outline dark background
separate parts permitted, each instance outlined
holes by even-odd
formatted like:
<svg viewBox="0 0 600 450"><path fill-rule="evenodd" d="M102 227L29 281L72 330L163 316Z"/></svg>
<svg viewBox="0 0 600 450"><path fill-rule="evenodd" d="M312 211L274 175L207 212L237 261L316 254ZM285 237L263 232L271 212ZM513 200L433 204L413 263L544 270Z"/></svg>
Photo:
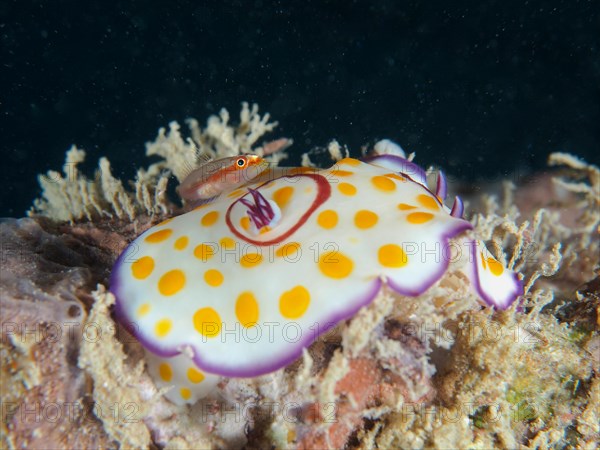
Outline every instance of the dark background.
<svg viewBox="0 0 600 450"><path fill-rule="evenodd" d="M53 1L0 1L1 64L0 68L1 216L21 216L39 193L36 175L50 169L61 170L65 151L73 142L88 152L87 169L92 170L100 156L109 156L116 176L133 177L135 167L148 163L144 155L144 143L154 138L159 127L194 116L201 122L224 106L236 118L242 101L256 102L281 123L273 137L293 137L295 155L336 138L357 156L360 146L387 136L416 153L420 164L438 164L454 175L470 181L542 169L550 151L570 151L596 163L600 158L600 11L599 1L379 1L218 1L212 2L88 1Z"/></svg>

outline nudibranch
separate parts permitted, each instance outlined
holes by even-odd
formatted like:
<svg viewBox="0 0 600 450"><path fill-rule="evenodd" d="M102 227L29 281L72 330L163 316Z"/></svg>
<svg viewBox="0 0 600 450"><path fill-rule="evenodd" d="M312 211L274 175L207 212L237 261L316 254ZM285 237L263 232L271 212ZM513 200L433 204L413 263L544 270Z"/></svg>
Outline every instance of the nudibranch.
<svg viewBox="0 0 600 450"><path fill-rule="evenodd" d="M458 197L450 209L443 204L447 189L442 175L434 192L427 188L425 171L397 153L367 157L364 161L345 157L329 169L295 168L264 168L244 183L219 185L218 194L192 211L167 220L141 234L120 256L112 272L110 289L116 297L116 318L128 325L149 353L148 367L159 387L172 386L166 397L177 403L191 403L211 392L221 377L251 377L268 373L290 364L322 333L351 316L374 299L384 284L401 295L417 297L437 282L446 271L451 259L457 259L483 303L504 310L523 292L520 278L494 258L482 243L463 234L473 226L463 218L463 205Z"/></svg>

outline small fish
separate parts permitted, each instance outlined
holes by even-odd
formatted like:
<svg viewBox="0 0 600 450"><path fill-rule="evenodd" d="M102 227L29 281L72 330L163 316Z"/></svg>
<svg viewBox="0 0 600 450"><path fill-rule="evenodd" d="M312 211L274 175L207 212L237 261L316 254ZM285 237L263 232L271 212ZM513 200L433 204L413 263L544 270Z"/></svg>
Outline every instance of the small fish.
<svg viewBox="0 0 600 450"><path fill-rule="evenodd" d="M245 184L259 176L268 167L268 162L258 155L243 155L223 158L205 163L190 173L177 188L177 192L182 199L194 206L210 201L224 192L233 190Z"/></svg>

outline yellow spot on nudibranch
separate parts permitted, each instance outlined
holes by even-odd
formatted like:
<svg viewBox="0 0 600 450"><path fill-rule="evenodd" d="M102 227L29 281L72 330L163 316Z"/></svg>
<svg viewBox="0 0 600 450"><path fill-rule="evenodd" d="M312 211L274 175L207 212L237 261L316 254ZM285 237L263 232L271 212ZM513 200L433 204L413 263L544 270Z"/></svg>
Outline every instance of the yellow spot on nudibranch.
<svg viewBox="0 0 600 450"><path fill-rule="evenodd" d="M236 197L244 193L244 190L242 189L237 189L228 194L228 196L229 198Z"/></svg>
<svg viewBox="0 0 600 450"><path fill-rule="evenodd" d="M185 285L186 281L184 271L177 269L168 272L163 275L160 279L158 283L158 289L161 294L165 296L170 296L175 294L181 290Z"/></svg>
<svg viewBox="0 0 600 450"><path fill-rule="evenodd" d="M182 236L176 240L174 244L174 248L177 250L184 250L187 246L189 242L189 238L186 236Z"/></svg>
<svg viewBox="0 0 600 450"><path fill-rule="evenodd" d="M169 238L173 232L173 230L169 229L164 229L155 232L147 236L144 240L149 243L159 243Z"/></svg>
<svg viewBox="0 0 600 450"><path fill-rule="evenodd" d="M219 215L218 211L212 211L207 213L203 216L201 220L201 224L204 226L210 226L214 224L218 219Z"/></svg>
<svg viewBox="0 0 600 450"><path fill-rule="evenodd" d="M317 218L317 222L321 227L326 229L330 229L336 226L338 221L338 216L336 212L332 210L324 210L319 214Z"/></svg>
<svg viewBox="0 0 600 450"><path fill-rule="evenodd" d="M330 171L330 175L332 178L337 176L341 177L345 177L350 176L354 174L354 172L338 169L333 169Z"/></svg>
<svg viewBox="0 0 600 450"><path fill-rule="evenodd" d="M329 251L331 252L326 252L320 257L318 262L319 268L324 275L330 278L341 279L349 276L353 269L353 261L348 257L338 251Z"/></svg>
<svg viewBox="0 0 600 450"><path fill-rule="evenodd" d="M180 393L181 397L185 400L189 400L190 399L192 394L190 389L188 388L183 387L180 389Z"/></svg>
<svg viewBox="0 0 600 450"><path fill-rule="evenodd" d="M155 327L155 331L156 335L160 338L165 337L170 331L172 327L172 321L169 319L161 319L156 323Z"/></svg>
<svg viewBox="0 0 600 450"><path fill-rule="evenodd" d="M289 169L289 174L291 175L307 173L312 172L318 172L319 169L318 169L311 167L296 167Z"/></svg>
<svg viewBox="0 0 600 450"><path fill-rule="evenodd" d="M166 382L170 382L172 378L173 374L173 372L171 366L167 363L161 363L159 366L159 375L162 380Z"/></svg>
<svg viewBox="0 0 600 450"><path fill-rule="evenodd" d="M166 219L161 222L157 225L155 226L158 227L162 226L172 221L173 219L174 218L169 218L167 219Z"/></svg>
<svg viewBox="0 0 600 450"><path fill-rule="evenodd" d="M251 225L250 218L247 216L243 216L240 220L240 225L244 230L248 231L250 228L250 223Z"/></svg>
<svg viewBox="0 0 600 450"><path fill-rule="evenodd" d="M360 210L355 214L354 218L354 222L357 228L363 229L367 229L373 227L377 223L378 219L377 214L371 211L367 210Z"/></svg>
<svg viewBox="0 0 600 450"><path fill-rule="evenodd" d="M487 270L487 266L485 257L483 253L484 252L480 252L481 258L481 262L484 270Z"/></svg>
<svg viewBox="0 0 600 450"><path fill-rule="evenodd" d="M403 251L401 247L395 244L387 244L379 248L378 255L378 259L380 264L385 267L394 268L399 268L405 266L408 262L408 258L404 251Z"/></svg>
<svg viewBox="0 0 600 450"><path fill-rule="evenodd" d="M372 184L378 189L384 192L393 192L396 188L396 184L390 178L383 176L378 175L371 178Z"/></svg>
<svg viewBox="0 0 600 450"><path fill-rule="evenodd" d="M284 258L293 256L297 252L300 250L300 243L296 242L290 242L285 244L281 247L276 250L275 255L278 257L284 257Z"/></svg>
<svg viewBox="0 0 600 450"><path fill-rule="evenodd" d="M246 291L239 295L236 301L235 310L236 316L239 322L246 328L254 326L258 322L259 314L259 307L256 299L252 292Z"/></svg>
<svg viewBox="0 0 600 450"><path fill-rule="evenodd" d="M416 212L408 214L407 218L406 218L409 223L416 224L420 224L425 223L433 219L434 215L430 213L424 212Z"/></svg>
<svg viewBox="0 0 600 450"><path fill-rule="evenodd" d="M404 203L399 203L398 206L399 209L402 210L407 210L416 209L416 206L411 205Z"/></svg>
<svg viewBox="0 0 600 450"><path fill-rule="evenodd" d="M338 160L338 164L346 164L352 166L357 166L361 164L362 163L358 160L353 158L344 158L339 161Z"/></svg>
<svg viewBox="0 0 600 450"><path fill-rule="evenodd" d="M284 292L280 297L279 302L280 311L282 316L289 319L298 319L304 315L310 303L310 293L304 286L298 285L289 290Z"/></svg>
<svg viewBox="0 0 600 450"><path fill-rule="evenodd" d="M196 311L193 317L194 328L201 334L206 337L216 337L220 333L221 327L221 319L218 313L212 307L205 307Z"/></svg>
<svg viewBox="0 0 600 450"><path fill-rule="evenodd" d="M352 196L356 194L357 190L355 186L349 183L341 183L338 185L338 189L343 195Z"/></svg>
<svg viewBox="0 0 600 450"><path fill-rule="evenodd" d="M406 178L396 173L387 173L389 174L385 174L384 176L398 180L402 182L406 182L407 180Z"/></svg>
<svg viewBox="0 0 600 450"><path fill-rule="evenodd" d="M150 304L146 303L144 303L139 307L137 311L137 315L140 317L144 317L146 315L150 312L151 308Z"/></svg>
<svg viewBox="0 0 600 450"><path fill-rule="evenodd" d="M229 237L225 237L220 240L220 244L223 249L227 250L231 250L235 249L236 243L233 239Z"/></svg>
<svg viewBox="0 0 600 450"><path fill-rule="evenodd" d="M495 259L490 257L487 260L490 272L495 276L499 276L503 273L504 269L501 263L496 260Z"/></svg>
<svg viewBox="0 0 600 450"><path fill-rule="evenodd" d="M258 265L262 262L262 255L259 253L247 253L241 257L240 262L241 266L245 268L250 268L254 267Z"/></svg>
<svg viewBox="0 0 600 450"><path fill-rule="evenodd" d="M196 246L194 250L194 256L204 262L208 261L209 259L213 257L216 251L215 248L209 245L205 244L201 244L197 246Z"/></svg>
<svg viewBox="0 0 600 450"><path fill-rule="evenodd" d="M149 256L145 256L140 258L134 262L131 267L133 277L140 280L147 278L152 272L155 266L154 259Z"/></svg>
<svg viewBox="0 0 600 450"><path fill-rule="evenodd" d="M425 194L419 194L417 198L418 202L423 206L429 209L435 210L439 209L439 205L438 204L434 198Z"/></svg>
<svg viewBox="0 0 600 450"><path fill-rule="evenodd" d="M220 286L223 282L224 278L221 272L215 269L211 269L206 271L204 275L204 279L208 285L213 286L211 287L216 287Z"/></svg>
<svg viewBox="0 0 600 450"><path fill-rule="evenodd" d="M201 382L205 379L205 375L200 371L196 368L190 367L187 372L187 377L191 383L197 384Z"/></svg>
<svg viewBox="0 0 600 450"><path fill-rule="evenodd" d="M293 194L294 189L290 186L286 186L276 190L273 194L273 199L282 210L285 207L291 198Z"/></svg>

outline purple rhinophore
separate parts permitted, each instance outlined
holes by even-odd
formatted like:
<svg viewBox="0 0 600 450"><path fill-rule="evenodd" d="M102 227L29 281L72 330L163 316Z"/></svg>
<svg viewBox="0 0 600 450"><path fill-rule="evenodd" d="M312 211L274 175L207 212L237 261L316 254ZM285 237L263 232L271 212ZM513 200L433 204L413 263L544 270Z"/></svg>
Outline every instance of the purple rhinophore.
<svg viewBox="0 0 600 450"><path fill-rule="evenodd" d="M441 169L438 173L437 181L436 186L436 196L441 199L441 202L445 200L447 196L447 182L445 177Z"/></svg>
<svg viewBox="0 0 600 450"><path fill-rule="evenodd" d="M464 209L464 205L461 198L457 196L456 195L454 203L451 210L450 215L453 217L459 218L463 218Z"/></svg>
<svg viewBox="0 0 600 450"><path fill-rule="evenodd" d="M249 208L247 211L249 217L255 226L257 231L270 224L275 216L275 212L270 204L261 193L254 189L248 188L248 190L252 197L253 202L245 198L241 198L240 201Z"/></svg>

